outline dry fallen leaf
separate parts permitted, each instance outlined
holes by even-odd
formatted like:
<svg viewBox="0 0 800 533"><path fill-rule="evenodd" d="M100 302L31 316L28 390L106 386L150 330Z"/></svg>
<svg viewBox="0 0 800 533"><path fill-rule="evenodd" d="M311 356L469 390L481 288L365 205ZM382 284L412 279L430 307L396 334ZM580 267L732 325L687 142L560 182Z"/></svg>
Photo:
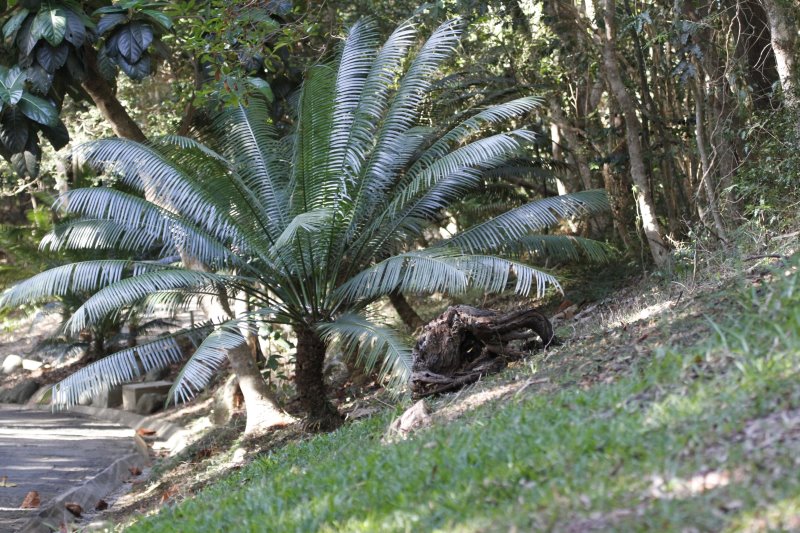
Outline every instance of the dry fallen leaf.
<svg viewBox="0 0 800 533"><path fill-rule="evenodd" d="M102 511L102 510L106 510L109 506L109 505L105 500L101 499L96 503L95 510Z"/></svg>
<svg viewBox="0 0 800 533"><path fill-rule="evenodd" d="M38 508L40 505L40 497L37 491L31 491L27 493L20 507L24 509L29 509Z"/></svg>
<svg viewBox="0 0 800 533"><path fill-rule="evenodd" d="M142 472L142 470L137 466L132 466L128 469L132 476L139 476Z"/></svg>
<svg viewBox="0 0 800 533"><path fill-rule="evenodd" d="M175 485L171 485L167 490L163 492L160 501L162 505L168 502L174 498L178 493L178 487Z"/></svg>
<svg viewBox="0 0 800 533"><path fill-rule="evenodd" d="M136 433L141 436L151 436L156 434L156 430L148 428L140 428L136 430Z"/></svg>
<svg viewBox="0 0 800 533"><path fill-rule="evenodd" d="M79 504L72 502L65 504L65 508L72 514L76 517L80 518L82 514L83 509L82 508Z"/></svg>

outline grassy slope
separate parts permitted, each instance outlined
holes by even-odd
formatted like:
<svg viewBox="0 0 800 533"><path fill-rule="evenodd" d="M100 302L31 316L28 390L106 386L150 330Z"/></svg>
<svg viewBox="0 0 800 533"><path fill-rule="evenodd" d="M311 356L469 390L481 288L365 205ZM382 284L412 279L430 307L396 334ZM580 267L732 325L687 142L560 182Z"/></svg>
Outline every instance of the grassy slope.
<svg viewBox="0 0 800 533"><path fill-rule="evenodd" d="M796 379L800 361L800 285L796 256L764 277L737 275L713 290L686 295L676 289L607 315L580 330L571 343L525 362L459 396L438 399L433 409L445 413L469 398L501 397L395 444L382 444L381 437L395 410L279 449L193 498L137 523L129 531L410 531L431 530L466 531L553 529L564 531L639 530L800 528L800 388Z"/></svg>

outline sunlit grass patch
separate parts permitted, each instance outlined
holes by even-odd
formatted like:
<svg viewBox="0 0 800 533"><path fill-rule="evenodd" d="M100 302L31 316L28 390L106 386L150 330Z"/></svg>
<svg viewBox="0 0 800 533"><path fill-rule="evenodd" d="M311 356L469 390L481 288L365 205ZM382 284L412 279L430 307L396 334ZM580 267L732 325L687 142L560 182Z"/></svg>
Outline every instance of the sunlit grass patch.
<svg viewBox="0 0 800 533"><path fill-rule="evenodd" d="M800 364L800 298L794 266L778 271L754 288L748 281L704 302L708 335L687 346L669 346L662 337L647 347L650 356L631 362L633 368L612 381L577 388L568 375L544 393L533 387L481 404L451 423L434 426L396 444L383 444L380 437L396 412L392 411L277 450L200 494L134 526L130 531L464 531L553 529L562 531L605 530L616 531L787 527L796 521L800 480L797 465L800 449L800 388L796 380ZM555 361L543 357L508 372L521 378L540 375ZM731 311L723 318L712 306L724 301ZM568 352L581 349L578 342Z"/></svg>

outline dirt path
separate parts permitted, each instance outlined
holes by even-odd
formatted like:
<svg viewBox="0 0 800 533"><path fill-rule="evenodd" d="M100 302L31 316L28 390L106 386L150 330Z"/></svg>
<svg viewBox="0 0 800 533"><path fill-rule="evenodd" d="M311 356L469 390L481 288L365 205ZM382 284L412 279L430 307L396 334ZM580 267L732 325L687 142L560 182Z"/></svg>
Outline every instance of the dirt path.
<svg viewBox="0 0 800 533"><path fill-rule="evenodd" d="M61 493L80 485L106 468L119 457L132 452L134 447L131 429L73 414L20 409L0 406L0 485L5 477L7 486L0 487L0 533L15 531L36 512L20 510L20 505L29 491L38 491L42 506Z"/></svg>

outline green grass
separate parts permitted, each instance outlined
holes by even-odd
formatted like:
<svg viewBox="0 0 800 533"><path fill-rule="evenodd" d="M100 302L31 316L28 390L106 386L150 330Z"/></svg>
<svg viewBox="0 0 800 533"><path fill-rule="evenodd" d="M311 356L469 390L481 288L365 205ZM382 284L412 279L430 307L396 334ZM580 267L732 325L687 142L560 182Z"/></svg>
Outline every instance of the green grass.
<svg viewBox="0 0 800 533"><path fill-rule="evenodd" d="M135 524L128 531L435 531L564 530L675 531L693 527L701 531L760 528L791 529L800 526L800 410L800 384L800 285L798 271L784 268L774 271L772 282L755 287L745 280L706 302L710 336L681 348L657 344L615 381L582 388L576 385L556 387L549 393L530 391L479 408L450 423L419 432L407 441L384 445L380 439L395 411L281 448L192 498ZM728 319L713 318L714 303L724 303Z"/></svg>

